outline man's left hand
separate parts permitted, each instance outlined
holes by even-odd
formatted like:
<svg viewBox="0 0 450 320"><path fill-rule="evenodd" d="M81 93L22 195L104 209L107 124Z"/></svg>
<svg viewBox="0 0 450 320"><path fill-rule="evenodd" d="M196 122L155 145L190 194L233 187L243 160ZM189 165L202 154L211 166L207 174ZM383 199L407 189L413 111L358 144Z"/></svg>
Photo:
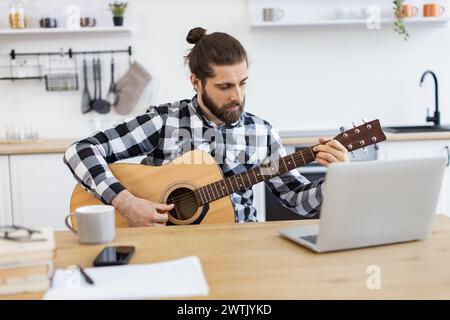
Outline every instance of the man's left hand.
<svg viewBox="0 0 450 320"><path fill-rule="evenodd" d="M314 152L317 152L316 157L316 161L322 165L327 167L333 163L338 162L349 162L348 151L339 141L335 140L327 141L329 139L319 138L320 145L316 145L313 149Z"/></svg>

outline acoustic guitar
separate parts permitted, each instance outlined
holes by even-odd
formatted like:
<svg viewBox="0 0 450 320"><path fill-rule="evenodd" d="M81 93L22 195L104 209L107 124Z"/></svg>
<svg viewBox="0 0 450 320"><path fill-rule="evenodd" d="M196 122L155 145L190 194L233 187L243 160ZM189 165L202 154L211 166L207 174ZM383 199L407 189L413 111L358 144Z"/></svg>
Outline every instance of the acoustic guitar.
<svg viewBox="0 0 450 320"><path fill-rule="evenodd" d="M181 225L207 223L234 223L234 211L230 196L233 192L242 191L250 188L255 184L267 180L314 161L316 154L312 146L302 150L251 169L245 172L224 178L220 168L211 155L199 150L188 151L168 164L160 166L150 166L138 164L114 163L109 165L110 170L123 186L135 196L157 202L175 205L169 214L168 225ZM349 152L369 146L387 140L380 126L379 120L373 120L346 131L342 130L334 139L342 143ZM70 208L73 213L79 206L103 204L98 200L78 184L72 193ZM116 227L128 227L127 221L116 209ZM75 225L76 221L71 221Z"/></svg>

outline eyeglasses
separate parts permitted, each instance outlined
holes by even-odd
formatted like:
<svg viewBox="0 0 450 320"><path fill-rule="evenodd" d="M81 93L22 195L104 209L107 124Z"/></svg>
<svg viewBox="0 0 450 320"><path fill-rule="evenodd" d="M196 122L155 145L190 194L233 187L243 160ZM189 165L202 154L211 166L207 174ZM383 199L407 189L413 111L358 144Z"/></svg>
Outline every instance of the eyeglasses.
<svg viewBox="0 0 450 320"><path fill-rule="evenodd" d="M38 230L35 230L20 226L11 225L9 226L0 226L0 239L21 242L45 241L46 239L38 236L42 233Z"/></svg>

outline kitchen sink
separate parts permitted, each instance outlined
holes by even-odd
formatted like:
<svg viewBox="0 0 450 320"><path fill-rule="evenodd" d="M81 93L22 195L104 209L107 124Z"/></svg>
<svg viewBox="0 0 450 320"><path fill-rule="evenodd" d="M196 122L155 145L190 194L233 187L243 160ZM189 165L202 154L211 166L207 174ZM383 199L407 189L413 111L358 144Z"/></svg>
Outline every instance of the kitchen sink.
<svg viewBox="0 0 450 320"><path fill-rule="evenodd" d="M422 126L400 126L384 127L383 130L387 132L396 133L411 133L430 132L441 132L450 131L450 125L442 125L434 126L424 125Z"/></svg>

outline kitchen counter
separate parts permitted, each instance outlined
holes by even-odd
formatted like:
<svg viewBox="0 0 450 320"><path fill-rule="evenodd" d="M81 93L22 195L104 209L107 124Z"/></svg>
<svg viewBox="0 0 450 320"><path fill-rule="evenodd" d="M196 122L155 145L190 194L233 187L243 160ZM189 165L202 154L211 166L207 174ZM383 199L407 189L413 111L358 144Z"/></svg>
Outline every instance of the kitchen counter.
<svg viewBox="0 0 450 320"><path fill-rule="evenodd" d="M64 153L67 148L74 142L78 139L72 138L74 139L42 139L34 141L26 141L15 143L0 141L0 155L7 155L30 154L39 154L60 153Z"/></svg>
<svg viewBox="0 0 450 320"><path fill-rule="evenodd" d="M63 153L74 142L78 140L74 138L69 138L65 139L45 139L32 142L12 143L5 143L0 141L0 155L34 154ZM316 130L312 131L280 131L280 136L284 145L306 145L317 144L319 137L330 138L334 137L338 132L330 130ZM437 140L450 140L450 132L433 132L429 133L404 133L400 134L392 133L386 134L388 141L414 141Z"/></svg>

